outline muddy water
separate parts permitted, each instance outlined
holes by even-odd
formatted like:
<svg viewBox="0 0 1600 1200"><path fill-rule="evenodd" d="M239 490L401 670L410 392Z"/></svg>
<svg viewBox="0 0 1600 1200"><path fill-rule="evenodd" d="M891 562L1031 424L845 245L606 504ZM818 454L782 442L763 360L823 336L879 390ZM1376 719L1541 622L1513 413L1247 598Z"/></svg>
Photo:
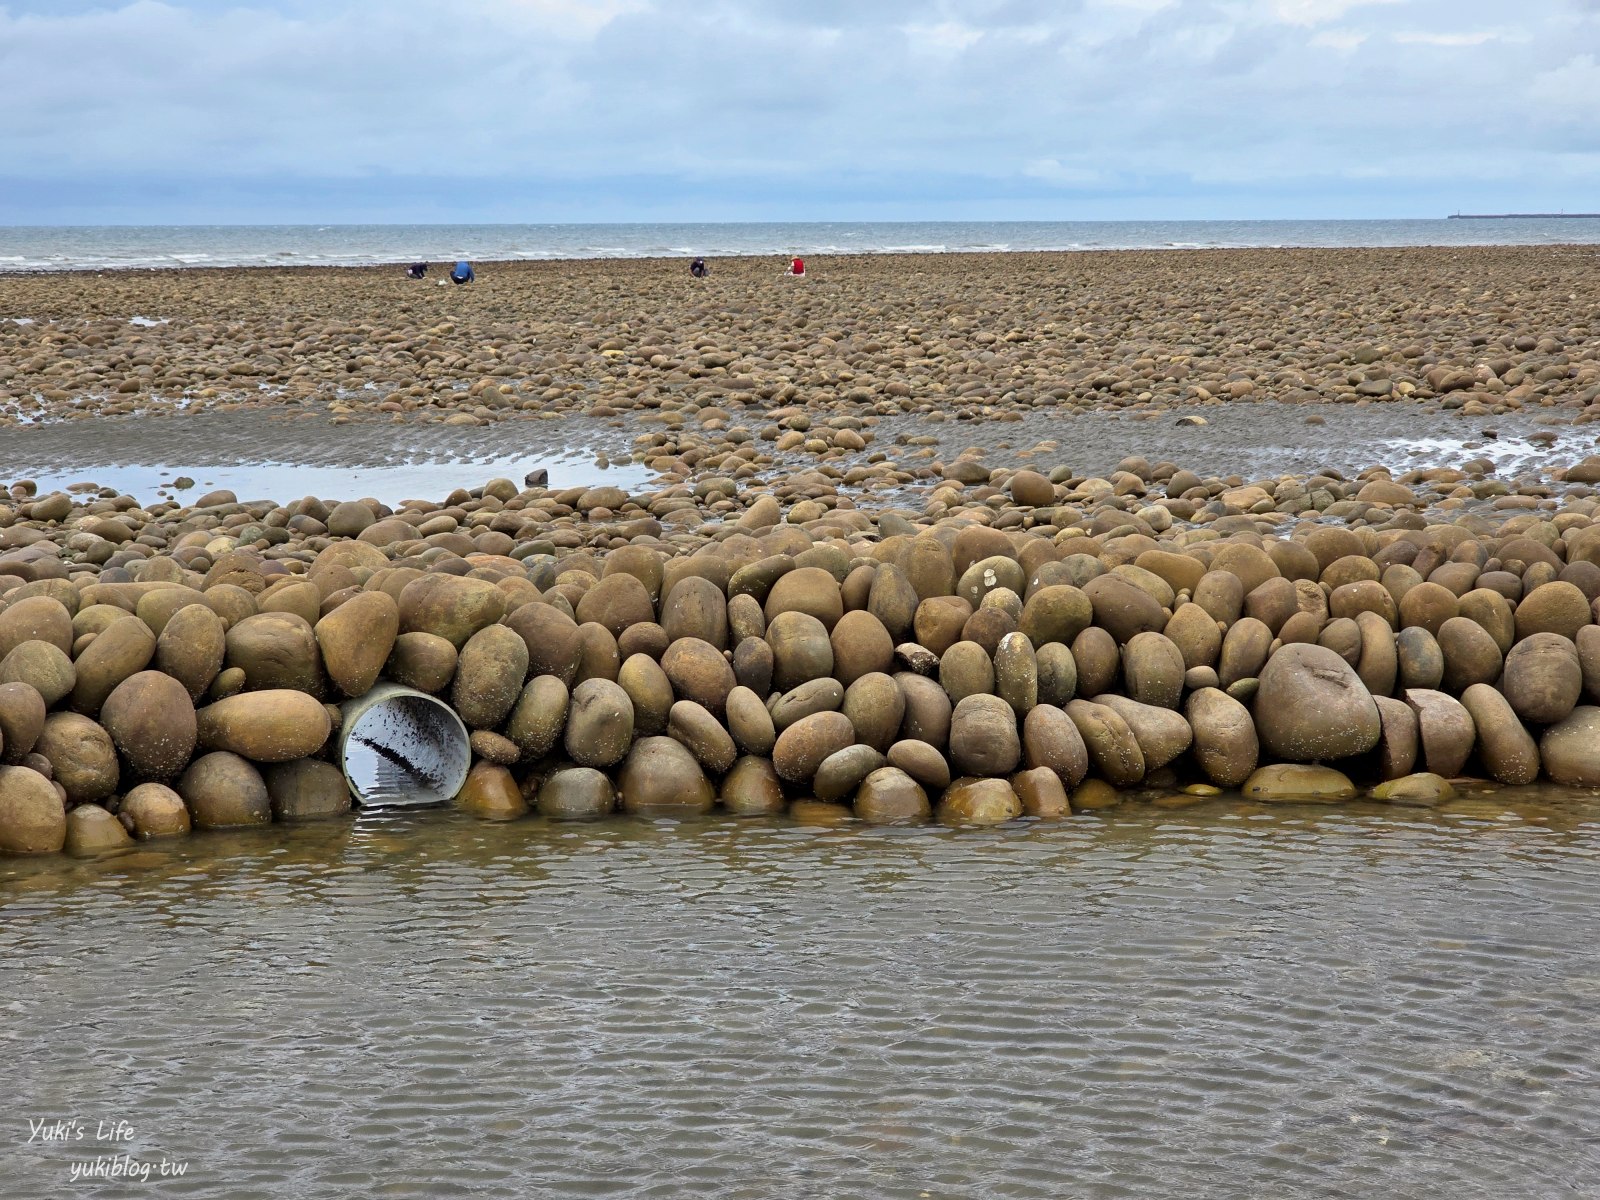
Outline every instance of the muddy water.
<svg viewBox="0 0 1600 1200"><path fill-rule="evenodd" d="M1528 792L1462 801L1446 811L1133 805L1060 824L971 832L743 823L486 826L437 811L186 840L97 861L4 862L0 984L8 1097L0 1153L9 1196L800 1197L1579 1197L1600 1189L1600 803ZM70 1181L71 1165L100 1157L151 1168L150 1182ZM29 1144L29 1119L77 1119L83 1140ZM187 1165L181 1180L157 1176L161 1162Z"/></svg>

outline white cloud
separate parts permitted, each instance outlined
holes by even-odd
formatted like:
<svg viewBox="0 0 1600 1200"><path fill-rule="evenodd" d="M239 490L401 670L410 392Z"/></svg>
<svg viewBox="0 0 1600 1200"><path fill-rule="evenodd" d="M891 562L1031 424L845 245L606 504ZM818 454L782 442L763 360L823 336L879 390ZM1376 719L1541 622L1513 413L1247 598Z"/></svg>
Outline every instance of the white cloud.
<svg viewBox="0 0 1600 1200"><path fill-rule="evenodd" d="M1330 48L1342 52L1353 52L1369 39L1369 33L1355 30L1342 29L1324 31L1313 36L1310 45Z"/></svg>
<svg viewBox="0 0 1600 1200"><path fill-rule="evenodd" d="M1177 5L1178 0L1089 0L1091 7L1096 5L1113 9L1131 9L1147 14L1151 14L1171 8Z"/></svg>
<svg viewBox="0 0 1600 1200"><path fill-rule="evenodd" d="M1065 188L1083 188L1103 186L1108 180L1104 172L1094 169L1067 165L1054 158L1038 158L1028 161L1023 168L1023 175Z"/></svg>
<svg viewBox="0 0 1600 1200"><path fill-rule="evenodd" d="M645 11L649 6L645 0L476 0L476 6L484 17L518 27L550 35L585 38L592 37L621 15Z"/></svg>
<svg viewBox="0 0 1600 1200"><path fill-rule="evenodd" d="M1409 0L1267 0L1268 11L1279 21L1295 25L1312 26L1339 20L1347 13L1355 9L1368 6L1402 4Z"/></svg>
<svg viewBox="0 0 1600 1200"><path fill-rule="evenodd" d="M1594 7L1536 0L1514 27L1497 0L834 0L288 0L0 0L0 78L7 80L7 119L0 123L0 220L26 224L94 203L108 220L155 220L180 201L193 219L331 220L381 210L387 219L602 219L828 215L867 208L916 216L942 203L1071 215L1120 215L1137 201L1181 215L1207 203L1261 216L1289 206L1325 213L1466 207L1577 208L1600 183L1593 99L1600 91ZM1490 161L1527 194L1484 193ZM1417 70L1437 52L1448 47L1450 71Z"/></svg>
<svg viewBox="0 0 1600 1200"><path fill-rule="evenodd" d="M1473 47L1497 40L1501 35L1488 31L1479 32L1447 33L1400 32L1393 35L1395 42L1402 44L1418 44L1449 48L1454 47Z"/></svg>
<svg viewBox="0 0 1600 1200"><path fill-rule="evenodd" d="M919 53L954 54L970 48L984 37L984 31L953 21L948 21L933 25L909 25L902 27L914 51Z"/></svg>
<svg viewBox="0 0 1600 1200"><path fill-rule="evenodd" d="M1535 103L1558 114L1579 117L1592 122L1596 100L1600 93L1600 66L1594 54L1584 54L1571 59L1560 67L1540 73L1528 87L1528 95Z"/></svg>

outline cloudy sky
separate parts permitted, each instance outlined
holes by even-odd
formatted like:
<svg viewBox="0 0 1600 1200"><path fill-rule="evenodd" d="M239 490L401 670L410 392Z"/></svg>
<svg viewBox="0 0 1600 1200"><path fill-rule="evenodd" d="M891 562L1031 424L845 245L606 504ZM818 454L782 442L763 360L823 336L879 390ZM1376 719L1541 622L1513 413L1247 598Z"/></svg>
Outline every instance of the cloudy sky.
<svg viewBox="0 0 1600 1200"><path fill-rule="evenodd" d="M1600 0L658 0L0 0L0 223L668 220L1051 219L1436 216L1453 211L1600 210Z"/></svg>

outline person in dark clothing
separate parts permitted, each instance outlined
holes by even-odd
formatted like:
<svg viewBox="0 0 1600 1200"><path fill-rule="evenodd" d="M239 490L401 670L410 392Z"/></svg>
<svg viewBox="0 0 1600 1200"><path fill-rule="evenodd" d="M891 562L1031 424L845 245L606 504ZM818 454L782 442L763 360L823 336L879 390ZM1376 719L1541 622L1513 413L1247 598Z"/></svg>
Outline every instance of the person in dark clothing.
<svg viewBox="0 0 1600 1200"><path fill-rule="evenodd" d="M690 263L690 271L692 276L696 278L706 278L710 272L703 258L697 257Z"/></svg>
<svg viewBox="0 0 1600 1200"><path fill-rule="evenodd" d="M408 278L415 279L424 279L429 265L425 262L417 262L409 266L406 273Z"/></svg>
<svg viewBox="0 0 1600 1200"><path fill-rule="evenodd" d="M475 278L472 266L465 259L456 263L450 277L453 284L462 285L472 282Z"/></svg>

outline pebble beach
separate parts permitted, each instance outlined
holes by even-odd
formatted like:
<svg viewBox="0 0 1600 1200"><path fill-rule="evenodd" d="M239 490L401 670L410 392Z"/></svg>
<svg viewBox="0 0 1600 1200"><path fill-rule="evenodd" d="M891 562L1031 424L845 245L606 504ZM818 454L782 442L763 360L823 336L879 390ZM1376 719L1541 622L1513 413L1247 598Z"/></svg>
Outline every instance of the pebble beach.
<svg viewBox="0 0 1600 1200"><path fill-rule="evenodd" d="M0 850L97 854L150 838L340 815L353 805L336 753L347 704L390 682L444 699L471 733L472 767L454 805L489 821L725 813L824 822L987 824L1065 819L1128 803L1360 801L1436 806L1498 786L1600 787L1600 456L1600 275L1592 246L825 257L794 281L771 259L714 259L706 282L675 260L483 264L469 288L405 279L399 267L189 270L0 275L0 581ZM206 486L206 471L270 464L262 490ZM433 464L427 495L390 485L419 460ZM307 494L296 469L354 473Z"/></svg>

